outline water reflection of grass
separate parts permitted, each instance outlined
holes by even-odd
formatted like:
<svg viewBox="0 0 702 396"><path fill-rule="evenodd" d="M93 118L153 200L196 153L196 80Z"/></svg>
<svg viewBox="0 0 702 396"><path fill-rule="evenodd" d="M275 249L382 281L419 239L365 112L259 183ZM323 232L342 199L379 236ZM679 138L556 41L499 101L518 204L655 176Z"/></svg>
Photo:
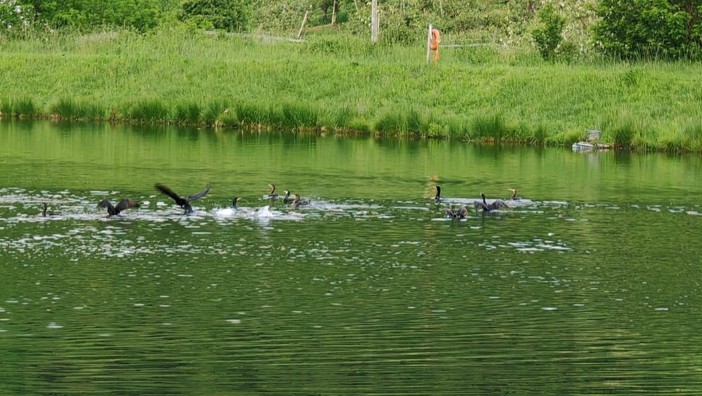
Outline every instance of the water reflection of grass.
<svg viewBox="0 0 702 396"><path fill-rule="evenodd" d="M310 37L306 43L261 43L235 37L201 36L179 31L164 31L145 36L122 32L89 40L75 35L39 36L4 43L0 69L12 78L0 94L0 110L5 117L105 120L142 123L290 129L344 133L376 133L382 136L418 136L532 144L568 144L582 137L586 129L602 129L603 140L624 148L702 151L700 119L700 64L600 63L563 64L549 63L517 51L468 47L446 50L440 65L426 65L418 48L373 46L361 38L349 37ZM478 51L484 61L476 65L470 53Z"/></svg>

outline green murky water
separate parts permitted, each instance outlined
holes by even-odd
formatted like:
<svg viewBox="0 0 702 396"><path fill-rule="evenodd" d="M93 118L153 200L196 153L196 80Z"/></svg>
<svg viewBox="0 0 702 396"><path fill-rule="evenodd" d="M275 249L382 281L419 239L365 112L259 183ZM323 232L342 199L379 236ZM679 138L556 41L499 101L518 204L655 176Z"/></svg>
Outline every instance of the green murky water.
<svg viewBox="0 0 702 396"><path fill-rule="evenodd" d="M178 394L562 394L702 394L700 290L701 225L699 157L603 153L585 154L558 149L480 147L445 141L418 142L166 129L139 129L108 126L56 125L41 123L0 123L0 394L83 394L87 393ZM212 183L210 194L193 204L196 212L188 216L152 186L159 181L186 196ZM484 215L473 210L472 203L483 191L490 198L508 198L513 186L525 197L506 210ZM270 183L303 196L312 203L298 209L264 198ZM110 219L95 204L105 196L114 202L128 196L143 205ZM443 210L451 204L470 207L467 220L445 219ZM438 204L431 199L436 183L442 185L445 201ZM41 217L42 202L61 215ZM233 196L243 197L236 212L228 208Z"/></svg>

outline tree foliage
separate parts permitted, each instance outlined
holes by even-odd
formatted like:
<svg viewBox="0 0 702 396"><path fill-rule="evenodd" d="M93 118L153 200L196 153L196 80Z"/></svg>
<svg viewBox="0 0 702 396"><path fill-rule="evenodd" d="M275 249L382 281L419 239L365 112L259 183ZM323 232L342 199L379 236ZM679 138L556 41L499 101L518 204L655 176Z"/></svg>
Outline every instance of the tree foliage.
<svg viewBox="0 0 702 396"><path fill-rule="evenodd" d="M15 0L0 0L0 29L11 32L21 29L30 23L31 17L31 9L24 7L22 3Z"/></svg>
<svg viewBox="0 0 702 396"><path fill-rule="evenodd" d="M143 32L156 26L161 5L159 0L114 0L110 1L94 0L0 0L0 18L4 18L2 9L7 9L7 5L12 4L17 17L21 19L25 28L42 28L61 29L68 28L83 31L87 31L110 26L134 28Z"/></svg>
<svg viewBox="0 0 702 396"><path fill-rule="evenodd" d="M700 51L702 27L700 23L700 14L702 9L698 1L682 0L601 0L597 11L602 20L594 26L594 35L597 45L604 53L627 59L636 58L652 58L675 59L690 57L699 57Z"/></svg>
<svg viewBox="0 0 702 396"><path fill-rule="evenodd" d="M417 44L426 40L426 25L431 24L441 29L447 44L457 39L468 43L487 42L511 46L533 45L546 59L566 53L582 54L596 48L607 54L623 58L661 58L665 59L702 58L702 5L700 0L378 0L381 43ZM0 34L6 35L29 30L52 29L86 31L102 30L116 27L147 31L159 25L183 25L200 29L219 29L227 31L261 31L273 34L291 36L296 35L306 14L305 32L336 29L356 34L369 35L371 0L58 0L0 0ZM332 26L332 14L337 24Z"/></svg>
<svg viewBox="0 0 702 396"><path fill-rule="evenodd" d="M250 1L242 0L186 0L182 6L181 20L193 23L197 26L208 29L218 29L231 32L245 30L248 26L251 14Z"/></svg>
<svg viewBox="0 0 702 396"><path fill-rule="evenodd" d="M549 4L540 10L538 16L543 25L537 28L532 32L532 36L540 53L544 59L549 60L553 59L556 55L556 51L563 39L562 35L565 24L565 18L559 15L551 4Z"/></svg>

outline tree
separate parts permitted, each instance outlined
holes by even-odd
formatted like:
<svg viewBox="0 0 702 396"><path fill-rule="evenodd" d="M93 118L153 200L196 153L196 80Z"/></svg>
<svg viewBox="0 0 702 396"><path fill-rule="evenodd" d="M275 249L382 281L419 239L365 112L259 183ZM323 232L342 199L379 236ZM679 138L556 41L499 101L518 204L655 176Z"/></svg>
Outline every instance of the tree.
<svg viewBox="0 0 702 396"><path fill-rule="evenodd" d="M597 12L601 19L594 27L594 37L599 48L606 54L629 59L634 58L651 58L678 59L688 57L700 57L700 8L697 1L683 0L601 0Z"/></svg>
<svg viewBox="0 0 702 396"><path fill-rule="evenodd" d="M183 3L183 10L181 16L181 20L193 23L199 27L219 29L227 31L241 31L247 28L251 15L250 2L243 0L188 0Z"/></svg>
<svg viewBox="0 0 702 396"><path fill-rule="evenodd" d="M116 26L134 28L141 31L147 30L156 26L160 8L160 0L112 0L107 2L100 0L12 0L8 1L0 0L0 3L15 3L24 10L25 24L36 27L65 28L70 28L82 31L94 30L107 26Z"/></svg>
<svg viewBox="0 0 702 396"><path fill-rule="evenodd" d="M0 0L0 30L9 32L16 31L28 24L31 19L31 8L23 6L22 4L14 0Z"/></svg>
<svg viewBox="0 0 702 396"><path fill-rule="evenodd" d="M556 51L563 39L562 35L565 24L565 19L557 13L555 9L551 4L547 4L538 12L538 19L542 22L543 26L536 29L532 32L532 36L540 53L544 59L549 60L553 59L556 55Z"/></svg>

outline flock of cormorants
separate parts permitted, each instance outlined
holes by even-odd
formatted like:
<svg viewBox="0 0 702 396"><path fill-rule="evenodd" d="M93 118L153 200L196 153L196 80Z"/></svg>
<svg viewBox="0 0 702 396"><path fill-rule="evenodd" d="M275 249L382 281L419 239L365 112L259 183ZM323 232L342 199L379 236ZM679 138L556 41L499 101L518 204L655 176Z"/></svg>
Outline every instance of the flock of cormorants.
<svg viewBox="0 0 702 396"><path fill-rule="evenodd" d="M481 211L484 213L491 212L503 208L509 208L506 202L500 199L496 199L492 202L488 204L484 193L481 193L482 202L477 200L473 201L473 205L476 211ZM462 219L468 217L468 209L464 206L455 207L457 205L452 205L444 210L447 218ZM442 199L440 186L436 185L436 195L434 199L439 203ZM517 189L509 189L512 191L512 195L508 200L517 201L522 198L517 197Z"/></svg>
<svg viewBox="0 0 702 396"><path fill-rule="evenodd" d="M189 214L193 213L193 209L190 203L202 198L207 195L212 187L210 183L203 190L188 196L182 196L166 186L160 183L156 183L154 187L160 192L172 198L177 205L184 210L184 214ZM124 198L114 205L107 199L103 199L98 203L97 208L107 209L108 217L115 216L119 216L122 211L132 208L137 208L141 205L136 201L128 198ZM283 203L291 206L295 208L310 204L310 200L302 200L299 194L292 194L286 189L282 197L276 192L276 184L268 184L271 188L270 192L263 197L271 200L282 199ZM495 199L492 203L487 203L485 194L481 193L482 202L477 200L473 201L473 205L476 211L485 213L494 211L503 208L509 208L506 202L500 199ZM468 209L464 206L451 205L445 209L445 213L446 217L454 219L462 219L468 217ZM59 215L61 213L49 211L47 203L43 203L42 217ZM441 194L441 186L435 185L436 193L434 200L438 203L445 199ZM517 189L511 189L512 195L509 200L516 201L522 199L517 196ZM232 200L231 208L236 209L240 198L235 196Z"/></svg>
<svg viewBox="0 0 702 396"><path fill-rule="evenodd" d="M189 214L193 213L193 209L190 203L206 196L212 187L209 183L204 190L188 196L182 196L166 186L160 183L155 183L155 189L173 199L175 203L184 210L184 214ZM122 211L132 208L136 208L140 207L139 202L128 198L124 198L115 205L107 199L103 199L98 203L97 208L106 208L108 213L108 217L119 216ZM310 200L302 200L299 194L292 194L287 189L281 201L286 204L296 208L310 204ZM265 196L269 199L277 199L282 197L276 191L276 186L270 183L271 191ZM59 212L48 211L48 203L43 203L42 217L61 215ZM237 205L240 199L239 197L233 197L231 208L237 209Z"/></svg>

